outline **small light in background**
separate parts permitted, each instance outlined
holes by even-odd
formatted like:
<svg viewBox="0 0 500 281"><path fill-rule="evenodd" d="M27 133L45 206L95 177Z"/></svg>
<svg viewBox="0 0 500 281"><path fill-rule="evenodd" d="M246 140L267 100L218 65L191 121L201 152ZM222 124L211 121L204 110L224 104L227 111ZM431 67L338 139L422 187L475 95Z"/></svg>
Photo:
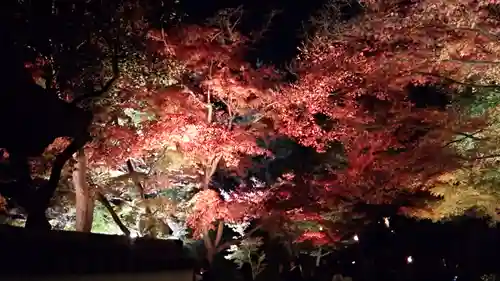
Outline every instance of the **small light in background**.
<svg viewBox="0 0 500 281"><path fill-rule="evenodd" d="M409 264L413 263L413 259L412 256L408 256L407 259L406 258L408 264Z"/></svg>
<svg viewBox="0 0 500 281"><path fill-rule="evenodd" d="M359 241L359 238L357 234L356 233L353 237L354 242L355 241Z"/></svg>
<svg viewBox="0 0 500 281"><path fill-rule="evenodd" d="M355 264L357 262L353 261L352 260L352 264Z"/></svg>
<svg viewBox="0 0 500 281"><path fill-rule="evenodd" d="M390 224L389 217L385 217L383 218L385 226L388 228L390 227Z"/></svg>

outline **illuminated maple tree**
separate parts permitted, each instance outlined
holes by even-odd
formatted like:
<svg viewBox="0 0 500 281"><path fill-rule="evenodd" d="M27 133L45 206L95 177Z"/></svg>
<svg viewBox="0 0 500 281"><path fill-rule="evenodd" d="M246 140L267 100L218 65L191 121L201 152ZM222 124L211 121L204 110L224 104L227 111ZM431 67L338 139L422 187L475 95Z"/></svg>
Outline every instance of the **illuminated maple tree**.
<svg viewBox="0 0 500 281"><path fill-rule="evenodd" d="M444 176L471 161L472 154L460 155L455 146L447 145L459 135L470 135L487 125L484 117L466 116L456 104L422 108L409 92L439 84L455 99L466 87L489 88L492 80L498 80L498 52L496 5L485 1L438 1L423 0L404 3L389 1L365 1L363 15L344 23L337 23L334 30L319 33L306 44L293 64L297 82L285 84L278 71L270 67L257 67L245 61L249 40L237 32L199 26L184 26L167 30L147 29L142 21L137 24L147 38L146 49L120 61L120 75L107 95L88 104L95 114L93 128L94 140L86 149L92 173L116 169L132 159L146 167L140 178L145 184L145 190L153 192L168 188L169 179L160 163L167 151L178 153L192 174L201 174L197 179L199 184L183 214L194 235L204 237L207 247L215 251L228 246L221 240L224 224L271 218L264 226L293 234L293 241L311 240L317 245L339 241L343 233L339 228L356 204L390 204L401 195L429 189ZM241 184L226 196L211 184L211 176L219 169L241 172L248 168L251 156L273 156L256 141L283 136L315 150L320 163L302 163L315 169L297 169L262 187ZM112 61L105 57L103 76L110 74ZM217 227L214 241L209 240L208 233ZM85 73L72 76L77 82ZM306 221L309 228L297 226ZM62 87L61 92L69 95L67 88ZM68 100L79 99L75 93Z"/></svg>
<svg viewBox="0 0 500 281"><path fill-rule="evenodd" d="M130 90L128 81L119 82L120 94L127 96L119 105L123 110L136 111L136 115L142 115L142 119L135 125L127 119L124 125L109 122L103 130L96 156L117 163L123 163L124 159L160 149L168 145L174 145L193 161L208 167L214 158L220 158L230 167L237 167L240 155L263 154L263 150L258 148L255 141L263 132L250 126L242 126L235 121L237 117L251 117L252 112L259 112L270 103L268 88L273 84L267 80L274 74L266 68L255 70L242 60L245 38L240 38L232 44L221 44L214 39L220 31L216 29L197 27L190 27L166 34L161 32L150 32L151 44L157 48L155 55L162 56L165 61L174 57L186 70L179 75L192 75L199 81L194 85L184 84L181 77L177 76L177 84L155 89L148 89L144 87L134 90ZM223 109L216 108L215 102L224 104Z"/></svg>
<svg viewBox="0 0 500 281"><path fill-rule="evenodd" d="M314 174L296 175L296 179L277 190L283 201L292 202L286 207L315 206L319 209L336 209L339 205L360 203L377 204L390 204L402 194L426 190L443 174L460 167L474 159L459 156L456 148L446 145L458 135L469 135L486 125L485 118L463 115L459 106L445 104L423 108L409 94L413 86L422 89L431 85L444 84L453 101L466 87L479 88L497 87L490 82L498 80L498 40L494 39L499 26L495 13L496 5L486 1L416 1L405 3L389 1L363 1L364 14L354 19L337 25L328 33L322 32L308 42L294 64L298 82L281 88L280 103L273 104L276 127L280 133L292 137L304 145L316 148L318 152L329 152L336 143L341 143L346 168L327 170ZM414 94L423 95L423 90Z"/></svg>
<svg viewBox="0 0 500 281"><path fill-rule="evenodd" d="M219 100L227 106L220 114L241 114L253 110L268 118L272 129L320 152L328 152L334 143L340 143L343 151L339 153L347 165L345 169L327 170L315 175L299 174L287 184L271 190L276 191L273 201L281 196L283 201L297 202L283 205L283 211L306 206L313 210L336 210L339 205L390 203L403 193L424 190L435 177L461 165L461 159L455 157L457 151L445 145L458 133L467 133L484 125L483 119L463 118L457 108L451 107L443 109L417 107L409 97L409 85L424 86L430 83L447 82L449 89L459 92L464 85L476 86L496 77L493 49L497 46L485 34L473 29L473 25L484 24L494 28L493 18L470 18L465 13L467 5L479 11L488 10L489 4L452 3L421 1L406 5L394 2L365 2L365 13L354 21L341 24L336 33L316 37L304 47L295 64L298 81L291 85L281 85L279 89L272 87L273 72L268 69L255 69L241 59L245 49L244 38L235 33L221 41L219 30L194 26L172 31L151 32L150 36L163 56L176 58L194 74L195 86L169 88L169 92L152 97L160 109L157 120L144 130L144 137L125 145L133 151L135 147L154 150L161 147L148 136L158 136L161 144L165 139L175 143L195 160L209 167L217 157L223 158L228 166L237 166L240 155L264 153L255 146L255 139L264 135L262 131L241 130L216 122L213 101ZM165 109L176 105L176 94L191 110L179 109L186 114L164 113ZM453 15L455 20L452 24L442 16L445 11ZM486 70L487 74L475 79L474 75ZM419 130L425 130L422 136L416 135ZM451 26L457 22L462 26Z"/></svg>
<svg viewBox="0 0 500 281"><path fill-rule="evenodd" d="M30 72L35 82L45 90L36 91L35 87L31 88L41 99L40 94L56 95L60 98L83 107L93 112L98 121L100 111L106 106L102 99L112 99L114 96L107 95L117 75L118 56L124 53L137 55L141 48L135 44L135 39L141 37L145 25L144 18L136 14L147 8L136 1L128 1L117 3L100 3L93 1L78 4L56 3L38 6L25 2L19 2L12 8L29 11L41 7L49 7L49 13L45 14L44 20L40 22L37 17L26 19L23 15L12 20L12 24L20 28L15 30L21 35L13 39L16 45L25 49L20 52L25 61L25 69ZM67 145L64 140L58 139L46 149L42 156L32 161L32 173L34 177L45 177L55 158ZM64 186L71 175L71 167L65 167L60 184ZM61 120L50 120L47 128L58 127ZM76 129L86 130L86 124L71 124ZM79 26L71 31L72 36L68 37L65 28ZM51 28L53 23L64 23L55 28ZM128 36L118 36L125 31ZM95 121L94 126L99 127L100 123Z"/></svg>
<svg viewBox="0 0 500 281"><path fill-rule="evenodd" d="M193 26L171 31L151 31L149 37L150 55L156 57L169 79L147 83L137 82L132 73L128 76L128 71L119 78L111 94L112 100L106 102L106 111L99 113L94 126L95 140L87 149L90 159L90 165L94 168L116 169L130 158L143 161L152 172L147 175L145 188L150 192L169 188L169 178L161 175L165 173L157 164L168 151L180 153L184 162L200 174L199 186L185 211L187 223L194 231L193 236L205 238L209 260L218 251L225 249L233 242L219 241L224 223L232 223L252 220L265 214L262 203L265 193L232 193L225 199L210 185L211 177L219 167L236 172L242 172L250 156L266 154L266 150L257 145L257 140L272 131L262 113L274 102L272 87L277 76L272 70L264 67L255 69L243 60L246 47L244 37L239 37L230 43L223 42L216 36L223 36L218 29ZM219 225L216 239L212 242L207 233Z"/></svg>

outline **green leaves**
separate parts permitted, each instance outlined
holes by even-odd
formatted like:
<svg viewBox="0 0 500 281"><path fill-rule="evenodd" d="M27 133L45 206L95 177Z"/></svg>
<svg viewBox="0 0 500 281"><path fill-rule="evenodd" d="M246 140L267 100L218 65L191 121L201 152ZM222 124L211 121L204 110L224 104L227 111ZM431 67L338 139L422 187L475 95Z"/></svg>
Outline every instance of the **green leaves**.
<svg viewBox="0 0 500 281"><path fill-rule="evenodd" d="M479 89L471 90L472 92L471 94L462 96L458 100L458 104L463 108L468 109L468 113L472 116L480 116L486 113L490 109L494 108L500 104L500 89L495 88L493 89Z"/></svg>
<svg viewBox="0 0 500 281"><path fill-rule="evenodd" d="M249 238L244 240L238 245L232 245L228 250L229 254L225 256L226 259L234 261L238 266L240 268L247 263L251 266L252 274L253 279L265 269L266 265L265 263L266 257L265 253L261 252L260 248L263 243L262 238L258 237L256 238Z"/></svg>

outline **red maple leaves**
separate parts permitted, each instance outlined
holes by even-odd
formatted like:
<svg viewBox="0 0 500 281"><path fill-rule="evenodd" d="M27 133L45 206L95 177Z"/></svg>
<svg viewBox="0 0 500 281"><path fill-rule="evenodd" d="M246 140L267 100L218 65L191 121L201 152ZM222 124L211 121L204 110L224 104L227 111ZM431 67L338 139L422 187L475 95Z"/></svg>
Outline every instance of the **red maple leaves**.
<svg viewBox="0 0 500 281"><path fill-rule="evenodd" d="M219 193L209 189L198 192L191 201L192 207L188 218L187 223L194 231L194 236L199 237L208 231L215 228L214 223L217 221L222 221L228 223L238 223L251 221L252 219L259 218L266 214L266 210L262 207L267 194L266 192L254 192L246 194L239 194L235 193L228 195L228 198L223 199Z"/></svg>
<svg viewBox="0 0 500 281"><path fill-rule="evenodd" d="M314 246L318 246L331 245L340 241L340 237L331 237L324 231L305 231L296 239L295 239L294 243L300 243L308 241Z"/></svg>
<svg viewBox="0 0 500 281"><path fill-rule="evenodd" d="M113 124L100 131L100 142L94 145L96 161L106 160L109 164L122 163L124 158L135 157L160 149L168 144L175 144L193 161L207 164L214 155L220 155L228 166L236 168L242 155L262 154L266 152L256 146L256 138L262 135L262 131L255 130L250 126L242 127L234 124L234 117L251 114L252 110L257 110L266 106L269 101L272 72L265 68L255 70L242 60L242 51L243 39L229 44L222 44L214 38L220 31L216 29L197 27L188 27L167 33L159 32L150 32L152 49L158 56L177 60L196 76L199 81L198 85L175 85L155 90L139 89L132 93L128 92L126 99L118 106L137 109L150 115L149 119L142 120L140 126L126 126ZM222 111L214 108L213 102L221 102L225 104L226 109ZM227 120L215 120L223 117Z"/></svg>
<svg viewBox="0 0 500 281"><path fill-rule="evenodd" d="M178 61L196 81L161 89L138 89L128 95L117 107L136 109L144 114L141 121L133 126L115 123L100 131L99 141L93 144L95 162L105 161L109 164L123 163L126 158L145 155L174 143L191 161L207 165L216 156L223 158L226 167L236 168L250 155L268 153L256 145L256 140L263 136L283 135L320 152L331 151L332 143L341 143L342 151L337 153L347 167L321 171L319 175L302 174L288 179L286 184L274 186L266 196L274 196L256 204L248 198L248 190L242 189L233 195L241 199L229 203L214 191L206 189L196 195L190 225L202 234L217 220L237 221L256 216L264 209L287 212L302 204L310 210L316 208L318 215L325 210L337 210L341 205L390 203L402 193L424 190L432 178L460 164L446 145L453 137L452 131L469 130L480 122L465 120L452 107L444 110L416 108L408 98L407 86L445 80L455 86L486 69L483 65L473 66L466 61L493 58L498 46L474 28L475 24L484 24L489 27L495 26L495 19L485 19L482 13L471 19L464 14L467 7L483 11L485 5L460 0L448 6L447 1L414 1L406 5L389 1L369 1L365 14L357 21L340 24L339 33L328 37L317 37L306 47L296 61L298 80L295 84L279 84L278 72L268 67L256 68L244 61L247 39L237 34L227 39L219 29L190 26L175 30L149 32L150 50L161 58ZM327 243L323 233L304 233L299 240L313 239ZM237 117L252 120L243 124L236 124ZM487 77L494 77L498 72L488 69ZM420 136L414 136L418 130L425 132ZM447 20L445 14L457 21Z"/></svg>
<svg viewBox="0 0 500 281"><path fill-rule="evenodd" d="M383 1L371 1L366 13L357 21L340 25L340 32L329 37L317 37L304 50L297 62L299 81L290 87L283 87L281 102L274 105L280 132L296 139L305 145L314 147L319 151L325 151L332 141L341 142L345 152L345 157L348 167L342 171L333 171L330 177L324 175L320 181L312 180L309 184L318 185L319 190L324 186L323 196L330 197L340 196L356 201L375 203L389 203L403 191L423 190L429 178L459 165L444 144L453 138L450 128L457 131L471 129L466 121L457 119L457 112L415 108L408 98L407 85L438 81L437 77L452 77L451 81L461 80L469 74L479 72L482 66L475 67L463 59L490 59L495 55L485 50L493 47L491 40L484 49L477 46L487 44L483 34L471 39L472 27L467 30L454 29L453 24L442 17L444 12L450 11L457 20L487 23L481 18L466 19L464 12L468 4L459 2L445 7L445 1L418 1L405 6L399 3ZM410 138L418 130L426 130L425 135L405 143L401 137ZM460 62L442 57L452 55L451 49L461 52ZM329 125L325 126L317 122L317 115L322 115ZM487 25L494 23L492 18Z"/></svg>

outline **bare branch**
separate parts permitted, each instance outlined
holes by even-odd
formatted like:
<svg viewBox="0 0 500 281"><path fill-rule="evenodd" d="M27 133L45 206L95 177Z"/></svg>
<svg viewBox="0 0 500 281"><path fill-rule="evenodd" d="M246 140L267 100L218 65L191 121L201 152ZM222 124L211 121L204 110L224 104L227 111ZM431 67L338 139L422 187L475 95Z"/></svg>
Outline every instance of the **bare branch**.
<svg viewBox="0 0 500 281"><path fill-rule="evenodd" d="M97 197L97 199L108 211L112 217L114 221L118 226L123 233L127 236L130 236L130 232L127 227L123 224L119 217L116 213L107 199L100 191L96 193Z"/></svg>
<svg viewBox="0 0 500 281"><path fill-rule="evenodd" d="M235 8L225 9L219 11L212 17L208 20L208 24L217 26L221 31L214 35L211 39L212 41L218 38L223 34L227 36L230 40L234 40L234 30L241 21L243 14L243 6L241 5Z"/></svg>
<svg viewBox="0 0 500 281"><path fill-rule="evenodd" d="M266 21L263 25L261 29L253 35L252 36L253 41L257 41L262 39L266 33L270 30L271 25L274 18L281 13L283 12L279 10L272 10L268 16Z"/></svg>
<svg viewBox="0 0 500 281"><path fill-rule="evenodd" d="M463 136L467 138L468 138L478 141L487 140L487 138L482 138L476 137L473 135L478 133L478 132L470 134L467 133L454 131L455 134Z"/></svg>
<svg viewBox="0 0 500 281"><path fill-rule="evenodd" d="M461 138L450 141L444 145L443 144L443 148L448 146L451 144L463 141L469 138L480 141L481 140L486 140L486 138L478 138L473 136L483 131L485 129L480 129L482 130L479 130L470 134L465 133L461 132L453 132L457 134L465 137Z"/></svg>

